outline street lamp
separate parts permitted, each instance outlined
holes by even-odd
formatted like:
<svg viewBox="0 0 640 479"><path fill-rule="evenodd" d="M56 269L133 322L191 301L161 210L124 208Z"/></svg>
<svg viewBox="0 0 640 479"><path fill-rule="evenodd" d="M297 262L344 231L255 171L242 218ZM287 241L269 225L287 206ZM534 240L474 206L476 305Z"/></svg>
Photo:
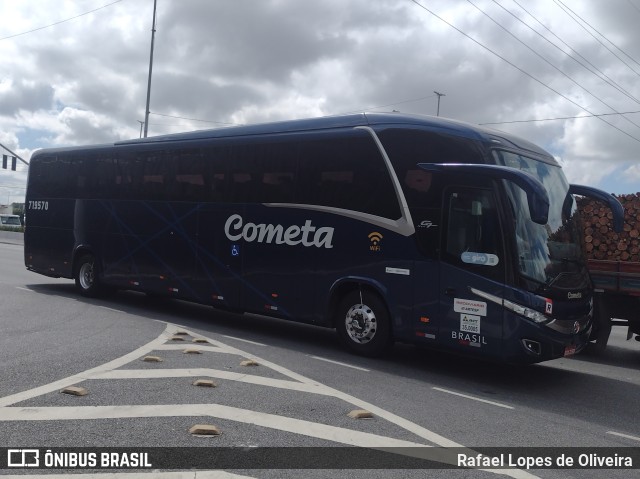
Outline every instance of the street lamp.
<svg viewBox="0 0 640 479"><path fill-rule="evenodd" d="M144 126L144 137L147 137L149 119L150 109L150 95L151 85L152 71L153 59L154 45L156 18L156 6L157 0L154 0L153 18L152 25L152 33L151 40L150 57L147 92L146 105L145 117Z"/></svg>

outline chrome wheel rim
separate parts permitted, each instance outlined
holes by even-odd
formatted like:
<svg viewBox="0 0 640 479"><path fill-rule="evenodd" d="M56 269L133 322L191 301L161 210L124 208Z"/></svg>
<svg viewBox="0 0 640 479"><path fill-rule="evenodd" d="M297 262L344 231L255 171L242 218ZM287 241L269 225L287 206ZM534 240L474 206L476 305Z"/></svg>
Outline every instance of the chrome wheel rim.
<svg viewBox="0 0 640 479"><path fill-rule="evenodd" d="M377 322L375 314L371 308L364 304L356 304L351 307L346 314L345 321L346 331L350 339L355 342L361 344L365 344L371 341L375 336L377 328Z"/></svg>
<svg viewBox="0 0 640 479"><path fill-rule="evenodd" d="M79 281L81 286L84 290L88 290L93 286L94 282L94 268L92 263L83 263L80 268L79 275Z"/></svg>

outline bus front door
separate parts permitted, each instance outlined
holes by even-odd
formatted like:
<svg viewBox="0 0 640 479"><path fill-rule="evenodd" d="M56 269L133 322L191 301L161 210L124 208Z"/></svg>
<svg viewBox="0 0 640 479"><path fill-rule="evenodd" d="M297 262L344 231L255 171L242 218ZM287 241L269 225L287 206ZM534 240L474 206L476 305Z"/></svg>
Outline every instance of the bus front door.
<svg viewBox="0 0 640 479"><path fill-rule="evenodd" d="M503 323L503 309L501 305L483 298L478 293L491 295L502 299L504 292L504 251L495 199L491 189L456 187L447 189L444 199L444 224L442 239L440 274L440 309L439 334L440 341L446 348L473 354L478 353L488 357L500 357L502 353Z"/></svg>

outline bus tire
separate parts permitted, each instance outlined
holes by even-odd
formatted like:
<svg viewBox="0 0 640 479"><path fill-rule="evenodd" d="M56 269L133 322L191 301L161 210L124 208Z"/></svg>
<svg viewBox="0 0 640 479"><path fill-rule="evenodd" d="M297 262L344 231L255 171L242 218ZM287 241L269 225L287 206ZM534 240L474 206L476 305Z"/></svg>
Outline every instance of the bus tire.
<svg viewBox="0 0 640 479"><path fill-rule="evenodd" d="M90 254L83 254L78 260L75 270L74 278L76 286L81 295L88 297L96 297L100 295L101 291L99 280L98 269L96 263L96 258Z"/></svg>
<svg viewBox="0 0 640 479"><path fill-rule="evenodd" d="M372 357L380 356L390 347L392 340L390 317L385 304L378 296L367 291L362 291L362 297L360 291L356 290L349 293L341 300L336 312L336 326L338 337L343 345L356 354Z"/></svg>

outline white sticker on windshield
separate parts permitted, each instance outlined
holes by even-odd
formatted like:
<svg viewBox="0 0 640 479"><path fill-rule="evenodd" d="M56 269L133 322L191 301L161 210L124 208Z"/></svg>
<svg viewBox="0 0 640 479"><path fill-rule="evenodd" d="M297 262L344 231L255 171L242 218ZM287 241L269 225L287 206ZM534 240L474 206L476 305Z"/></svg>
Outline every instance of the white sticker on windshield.
<svg viewBox="0 0 640 479"><path fill-rule="evenodd" d="M499 259L497 255L475 252L462 252L461 259L464 263L490 266L494 266L499 263Z"/></svg>

